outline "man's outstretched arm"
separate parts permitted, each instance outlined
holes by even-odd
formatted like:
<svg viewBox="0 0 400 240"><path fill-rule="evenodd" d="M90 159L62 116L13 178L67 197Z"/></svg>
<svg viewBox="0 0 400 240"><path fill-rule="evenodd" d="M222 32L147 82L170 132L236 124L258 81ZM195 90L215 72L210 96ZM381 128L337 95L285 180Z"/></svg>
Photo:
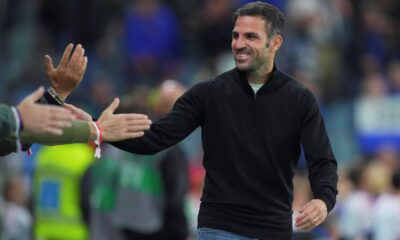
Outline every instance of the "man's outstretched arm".
<svg viewBox="0 0 400 240"><path fill-rule="evenodd" d="M171 146L182 140L202 123L204 116L204 102L206 98L208 82L199 84L193 87L180 98L175 105L174 109L164 117L151 126L149 130L145 132L144 137L133 139L111 143L116 147L129 152L140 154L153 154ZM56 96L50 96L53 103L55 98L59 98L63 101L78 86L81 80L79 74L68 74L65 76L75 76L75 78L67 77L65 81L60 78L52 78L48 73L52 87L55 91ZM87 59L84 59L81 47L78 45L75 50L70 59L68 57L72 51L72 47L68 46L62 58L60 66L65 65L65 61L71 61L75 68L86 68ZM53 68L47 67L47 73L52 72L48 70ZM44 63L48 66L51 66L46 62ZM82 70L77 72L82 74Z"/></svg>

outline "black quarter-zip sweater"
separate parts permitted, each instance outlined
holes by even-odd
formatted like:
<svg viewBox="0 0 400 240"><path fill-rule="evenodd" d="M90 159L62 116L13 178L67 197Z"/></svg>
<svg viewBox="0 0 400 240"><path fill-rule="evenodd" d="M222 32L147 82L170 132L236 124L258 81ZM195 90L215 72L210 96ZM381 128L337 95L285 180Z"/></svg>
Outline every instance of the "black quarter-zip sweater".
<svg viewBox="0 0 400 240"><path fill-rule="evenodd" d="M310 184L315 198L323 200L329 211L334 207L337 190L337 166L317 103L311 92L301 84L274 68L272 76L255 95L243 73L235 69L224 73L209 81L197 84L187 91L175 104L173 110L161 119L155 122L142 138L112 143L118 148L138 154L152 154L171 146L182 140L200 125L202 129L202 139L204 154L204 165L206 173L198 221L199 227L208 227L223 230L258 239L292 239L292 211L293 189L292 180L302 147L306 156L309 173Z"/></svg>

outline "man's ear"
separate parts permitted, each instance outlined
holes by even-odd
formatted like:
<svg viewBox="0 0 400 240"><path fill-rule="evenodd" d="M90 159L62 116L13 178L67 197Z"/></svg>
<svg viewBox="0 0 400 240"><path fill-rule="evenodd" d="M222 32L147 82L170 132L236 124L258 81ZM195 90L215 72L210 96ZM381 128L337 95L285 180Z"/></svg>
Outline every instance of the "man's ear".
<svg viewBox="0 0 400 240"><path fill-rule="evenodd" d="M280 50L279 49L281 46L283 42L283 37L280 35L276 35L274 36L273 36L271 40L268 42L270 42L269 47L272 47L270 48L274 51Z"/></svg>

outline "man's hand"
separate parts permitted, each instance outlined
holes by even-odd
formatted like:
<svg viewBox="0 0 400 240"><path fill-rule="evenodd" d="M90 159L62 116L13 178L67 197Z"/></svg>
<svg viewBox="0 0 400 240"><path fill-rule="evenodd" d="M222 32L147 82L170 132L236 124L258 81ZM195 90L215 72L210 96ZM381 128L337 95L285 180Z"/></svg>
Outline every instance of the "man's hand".
<svg viewBox="0 0 400 240"><path fill-rule="evenodd" d="M82 79L85 72L88 60L85 54L85 50L83 49L81 43L77 45L71 56L71 53L74 46L73 44L69 44L66 48L64 52L59 65L55 69L53 65L52 59L49 55L45 55L44 61L45 69L52 86L59 96L64 100L68 97L71 93L80 83Z"/></svg>
<svg viewBox="0 0 400 240"><path fill-rule="evenodd" d="M98 123L103 132L103 140L111 142L116 141L132 138L140 137L144 135L144 131L150 129L151 120L149 120L147 115L139 114L114 114L114 111L118 108L119 104L119 99L115 98L113 102L102 113L99 119L98 118Z"/></svg>
<svg viewBox="0 0 400 240"><path fill-rule="evenodd" d="M27 131L39 134L47 134L62 135L63 133L62 129L65 128L70 127L73 119L74 121L74 116L67 110L57 106L44 105L36 103L43 95L45 90L42 86L40 88L25 98L17 107L22 119L21 119L24 127L24 131Z"/></svg>
<svg viewBox="0 0 400 240"><path fill-rule="evenodd" d="M295 221L296 221L295 225L298 229L305 230L310 230L322 223L326 218L328 213L327 214L327 209L326 205L322 200L318 199L314 199L309 202L299 211L299 215L296 217Z"/></svg>

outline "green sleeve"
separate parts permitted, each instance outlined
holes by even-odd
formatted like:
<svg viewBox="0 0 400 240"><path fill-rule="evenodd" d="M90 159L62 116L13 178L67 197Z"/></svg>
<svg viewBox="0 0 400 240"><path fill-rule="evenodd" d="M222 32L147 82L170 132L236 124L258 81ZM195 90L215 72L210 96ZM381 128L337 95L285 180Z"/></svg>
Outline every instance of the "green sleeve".
<svg viewBox="0 0 400 240"><path fill-rule="evenodd" d="M0 107L0 140L4 140L4 139L13 135L15 131L15 127L16 128L14 116L12 111L11 108L5 105L1 104Z"/></svg>
<svg viewBox="0 0 400 240"><path fill-rule="evenodd" d="M22 143L36 143L48 145L54 145L74 143L86 143L89 141L90 133L90 128L88 122L76 121L72 123L72 127L63 129L63 135L59 136L48 134L35 134L23 131L20 136Z"/></svg>

